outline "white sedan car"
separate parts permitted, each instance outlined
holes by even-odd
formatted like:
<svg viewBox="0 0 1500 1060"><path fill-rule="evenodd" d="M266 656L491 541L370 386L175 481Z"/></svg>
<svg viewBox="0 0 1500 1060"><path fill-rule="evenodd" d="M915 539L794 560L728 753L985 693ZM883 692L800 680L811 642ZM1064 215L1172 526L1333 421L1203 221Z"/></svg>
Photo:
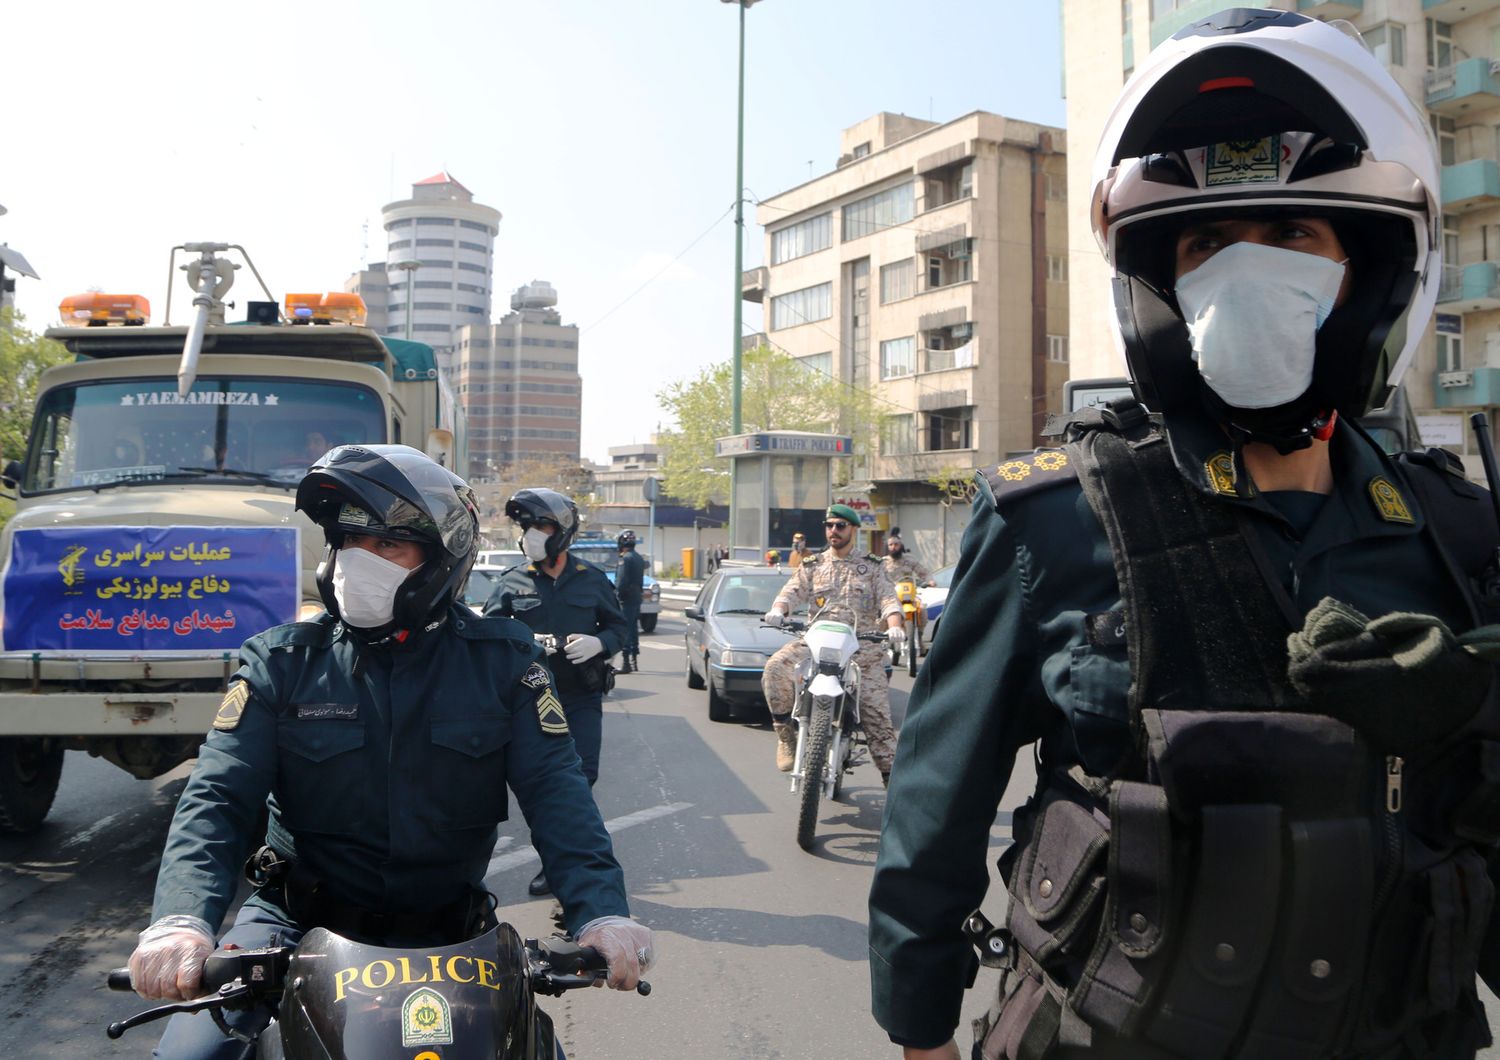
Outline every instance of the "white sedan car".
<svg viewBox="0 0 1500 1060"><path fill-rule="evenodd" d="M936 633L937 623L943 610L957 564L951 564L934 572L932 576L935 585L919 588L918 597L924 608L925 614L925 637L929 643Z"/></svg>

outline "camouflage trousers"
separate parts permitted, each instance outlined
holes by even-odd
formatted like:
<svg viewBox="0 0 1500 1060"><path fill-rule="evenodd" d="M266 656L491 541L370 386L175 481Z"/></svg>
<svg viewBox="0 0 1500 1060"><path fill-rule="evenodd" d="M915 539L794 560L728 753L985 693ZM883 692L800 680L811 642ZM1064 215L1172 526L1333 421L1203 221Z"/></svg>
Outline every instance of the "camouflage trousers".
<svg viewBox="0 0 1500 1060"><path fill-rule="evenodd" d="M861 672L860 716L872 758L880 772L890 772L896 749L897 735L892 725L889 706L889 684L885 669L887 650L883 644L865 644L853 657ZM799 684L796 671L810 656L810 650L800 641L794 641L781 647L766 663L762 680L763 693L774 720L779 723L786 720L794 706Z"/></svg>

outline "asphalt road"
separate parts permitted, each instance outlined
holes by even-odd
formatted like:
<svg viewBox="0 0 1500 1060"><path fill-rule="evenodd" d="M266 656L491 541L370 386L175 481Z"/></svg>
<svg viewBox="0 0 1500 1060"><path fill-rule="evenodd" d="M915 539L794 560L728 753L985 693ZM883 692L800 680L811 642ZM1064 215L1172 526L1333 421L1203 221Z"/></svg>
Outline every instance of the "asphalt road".
<svg viewBox="0 0 1500 1060"><path fill-rule="evenodd" d="M705 693L684 686L681 623L665 613L656 634L641 639L642 674L623 677L606 705L604 756L595 796L614 836L635 914L655 930L661 955L650 998L591 989L543 1001L572 1060L673 1060L678 1057L836 1060L899 1055L868 1015L865 902L876 852L883 791L868 761L852 774L841 802L823 807L815 848L805 853L794 845L794 798L773 766L772 735L763 723L708 723ZM43 829L32 837L0 839L0 1056L101 1057L147 1056L157 1034L148 1026L110 1043L103 1027L137 1008L134 997L104 990L104 972L123 963L147 917L160 849L185 771L151 783L135 781L105 762L70 754L56 808ZM504 825L487 881L501 901L500 915L525 935L549 934L558 906L550 898L530 899L524 888L538 866L523 821ZM1022 755L992 836L993 854L1008 841L1009 811L1034 785L1029 755ZM967 995L964 1024L988 1005L995 973L981 971L979 985ZM893 679L893 710L900 720L911 681L900 672ZM984 908L993 921L1004 918L1004 890L996 883Z"/></svg>

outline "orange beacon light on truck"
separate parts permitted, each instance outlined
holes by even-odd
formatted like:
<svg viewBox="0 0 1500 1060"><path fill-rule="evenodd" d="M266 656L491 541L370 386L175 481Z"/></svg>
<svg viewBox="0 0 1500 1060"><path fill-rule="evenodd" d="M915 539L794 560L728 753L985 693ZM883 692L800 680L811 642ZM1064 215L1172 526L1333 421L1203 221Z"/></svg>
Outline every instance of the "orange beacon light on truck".
<svg viewBox="0 0 1500 1060"><path fill-rule="evenodd" d="M60 322L65 326L107 326L111 325L138 326L148 323L150 315L150 303L144 296L133 294L109 294L97 292L86 292L81 294L65 297L59 305Z"/></svg>

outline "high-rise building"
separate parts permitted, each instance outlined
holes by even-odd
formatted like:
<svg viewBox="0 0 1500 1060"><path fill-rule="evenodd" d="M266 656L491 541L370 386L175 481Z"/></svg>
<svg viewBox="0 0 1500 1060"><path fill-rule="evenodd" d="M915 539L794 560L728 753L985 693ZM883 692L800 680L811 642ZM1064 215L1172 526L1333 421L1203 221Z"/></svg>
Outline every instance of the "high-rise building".
<svg viewBox="0 0 1500 1060"><path fill-rule="evenodd" d="M1109 326L1110 274L1089 227L1092 152L1123 83L1151 49L1191 22L1231 7L1251 7L1293 11L1323 20L1348 19L1406 92L1428 114L1440 157L1444 271L1435 320L1404 383L1427 444L1441 444L1463 455L1472 476L1481 471L1462 413L1500 406L1500 0L1063 0L1064 77L1069 135L1075 148L1069 163L1071 319L1074 377L1107 376L1124 372Z"/></svg>
<svg viewBox="0 0 1500 1060"><path fill-rule="evenodd" d="M805 368L875 394L881 408L877 448L853 474L881 531L895 525L932 566L953 560L965 510L935 482L967 479L967 471L1037 445L1047 410L1058 406L1069 357L1064 131L978 111L942 124L882 113L843 131L837 168L760 203L756 220L765 228L765 266L745 274L746 298L765 302L765 341L795 356Z"/></svg>
<svg viewBox="0 0 1500 1060"><path fill-rule="evenodd" d="M350 288L363 293L374 318L374 296L384 292L384 334L406 338L408 305L411 317L411 338L434 347L440 367L452 378L454 366L453 355L459 330L468 325L487 325L491 319L495 240L502 214L494 208L474 201L472 193L448 173L440 172L412 185L411 197L384 205L381 219L388 238L383 274L369 291L351 281ZM377 271L374 266L355 280Z"/></svg>
<svg viewBox="0 0 1500 1060"><path fill-rule="evenodd" d="M526 462L579 461L582 381L578 370L578 327L561 321L555 289L546 281L534 280L511 295L511 311L495 325L472 324L458 329L451 378L467 416L471 479L489 479Z"/></svg>

